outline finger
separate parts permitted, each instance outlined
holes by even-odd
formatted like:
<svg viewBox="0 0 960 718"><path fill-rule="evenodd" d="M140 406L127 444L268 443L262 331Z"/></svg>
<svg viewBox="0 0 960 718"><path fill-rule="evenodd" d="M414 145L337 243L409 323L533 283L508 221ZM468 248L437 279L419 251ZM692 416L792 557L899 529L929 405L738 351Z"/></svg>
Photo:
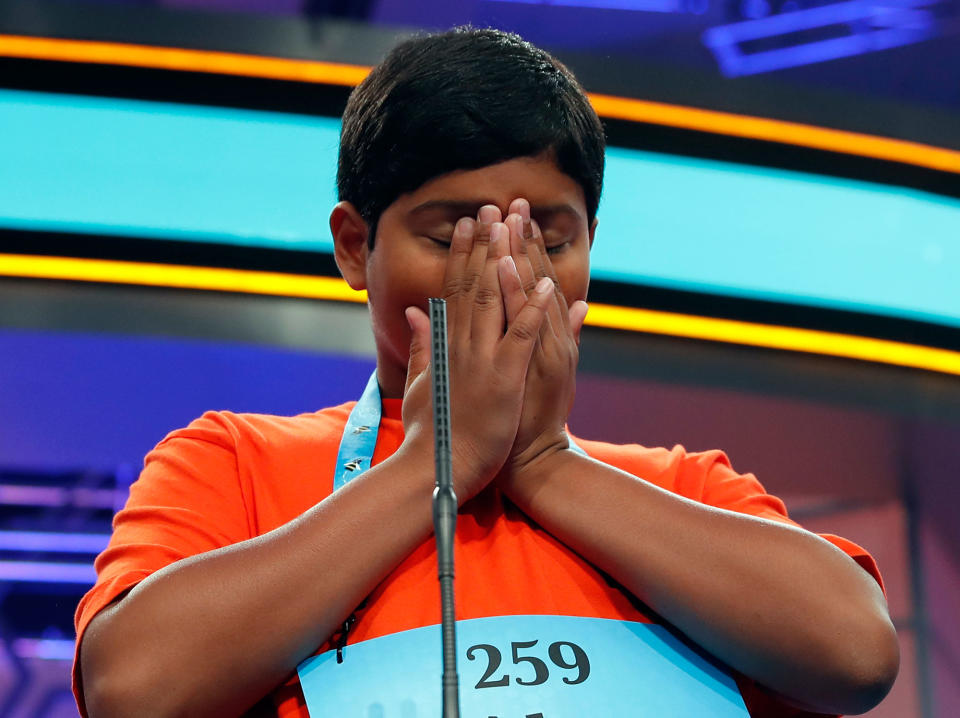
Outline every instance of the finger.
<svg viewBox="0 0 960 718"><path fill-rule="evenodd" d="M527 249L526 244L530 236L530 224L531 218L529 202L523 198L519 198L512 201L508 209L508 215L517 215L512 221L511 230L511 252L515 257L521 257L527 260L520 263L523 268L519 270L524 281L524 289L528 294L532 292L537 280L529 261L526 257Z"/></svg>
<svg viewBox="0 0 960 718"><path fill-rule="evenodd" d="M527 245L527 251L538 277L548 276L554 283L559 290L559 283L548 253L546 249L544 239L538 223L531 218L529 239Z"/></svg>
<svg viewBox="0 0 960 718"><path fill-rule="evenodd" d="M525 222L522 215L518 213L511 213L508 217L506 223L510 231L510 253L514 260L523 287L526 294L532 293L538 279L527 254L527 240L525 233L529 226L529 219Z"/></svg>
<svg viewBox="0 0 960 718"><path fill-rule="evenodd" d="M501 343L496 357L498 370L504 373L510 380L514 380L519 376L525 376L534 348L538 342L542 324L546 317L547 306L551 300L551 288L549 280L545 279L538 283L513 322L509 325Z"/></svg>
<svg viewBox="0 0 960 718"><path fill-rule="evenodd" d="M520 209L522 212L512 214L506 219L510 230L511 253L515 262L525 294L531 296L539 279L528 251L536 252L536 248L530 241L531 227L529 212L529 206L525 200L516 200L511 204L511 208ZM546 341L548 337L557 335L552 322L559 321L560 315L555 312L556 316L553 320L549 314L541 325L541 337Z"/></svg>
<svg viewBox="0 0 960 718"><path fill-rule="evenodd" d="M488 229L494 223L499 222L503 219L499 208L495 205L491 204L487 204L479 208L477 218L480 225Z"/></svg>
<svg viewBox="0 0 960 718"><path fill-rule="evenodd" d="M452 236L444 278L444 300L461 289L461 279L466 268L473 246L473 241L476 230L476 223L472 218L463 217L456 223Z"/></svg>
<svg viewBox="0 0 960 718"><path fill-rule="evenodd" d="M542 233L536 220L530 219L530 237L526 244L527 254L538 280L545 277L553 282L555 301L548 306L548 320L551 326L558 334L564 332L567 325L567 311L566 301L546 250Z"/></svg>
<svg viewBox="0 0 960 718"><path fill-rule="evenodd" d="M515 261L510 254L500 258L498 265L498 274L501 290L504 300L505 318L508 325L515 320L526 301L526 293L523 288L521 279L517 270Z"/></svg>
<svg viewBox="0 0 960 718"><path fill-rule="evenodd" d="M419 307L412 306L405 308L405 316L411 332L410 348L404 394L405 394L414 380L428 368L430 357L430 323L429 318Z"/></svg>
<svg viewBox="0 0 960 718"><path fill-rule="evenodd" d="M568 311L569 323L569 329L577 346L580 347L580 334L589 308L587 303L582 300L576 300L570 307Z"/></svg>
<svg viewBox="0 0 960 718"><path fill-rule="evenodd" d="M482 347L494 348L498 340L503 336L504 326L504 301L498 274L499 261L508 251L508 230L504 224L495 221L490 228L490 237L485 266L474 299L474 312L472 318L472 339Z"/></svg>
<svg viewBox="0 0 960 718"><path fill-rule="evenodd" d="M468 351L473 331L472 325L475 309L476 296L486 265L493 216L499 217L499 211L494 205L486 205L479 210L477 221L472 224L474 230L469 251L463 271L458 281L455 277L452 286L454 292L448 300L448 308L452 300L456 322L451 328L451 338L452 350L456 353Z"/></svg>
<svg viewBox="0 0 960 718"><path fill-rule="evenodd" d="M518 198L512 201L508 209L508 214L519 214L522 218L524 222L529 223L531 215L529 202L524 198Z"/></svg>
<svg viewBox="0 0 960 718"><path fill-rule="evenodd" d="M465 293L469 299L472 307L473 298L482 275L486 266L492 226L500 220L500 210L494 205L485 205L479 209L471 251L467 262L466 273L469 279Z"/></svg>
<svg viewBox="0 0 960 718"><path fill-rule="evenodd" d="M547 276L542 255L539 251L539 244L543 243L542 233L537 222L532 218L524 224L524 228L525 248L534 271L535 275L538 279L544 276Z"/></svg>
<svg viewBox="0 0 960 718"><path fill-rule="evenodd" d="M457 299L464 290L468 280L465 277L468 263L473 247L473 242L477 227L474 219L466 217L459 220L455 226L451 241L443 282L442 296L447 302L448 325L451 329L457 325L458 305Z"/></svg>

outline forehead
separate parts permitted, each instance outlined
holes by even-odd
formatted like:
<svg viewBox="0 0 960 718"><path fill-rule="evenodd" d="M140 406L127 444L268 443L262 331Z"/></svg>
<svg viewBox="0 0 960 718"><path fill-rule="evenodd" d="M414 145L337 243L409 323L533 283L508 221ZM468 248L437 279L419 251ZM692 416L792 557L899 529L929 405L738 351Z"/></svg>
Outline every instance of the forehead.
<svg viewBox="0 0 960 718"><path fill-rule="evenodd" d="M560 170L551 157L513 159L478 169L456 171L431 179L415 191L401 196L388 208L414 219L426 215L475 216L480 207L486 204L497 205L505 216L511 202L521 197L529 201L534 216L546 214L560 215L586 223L586 209L583 191L579 184Z"/></svg>

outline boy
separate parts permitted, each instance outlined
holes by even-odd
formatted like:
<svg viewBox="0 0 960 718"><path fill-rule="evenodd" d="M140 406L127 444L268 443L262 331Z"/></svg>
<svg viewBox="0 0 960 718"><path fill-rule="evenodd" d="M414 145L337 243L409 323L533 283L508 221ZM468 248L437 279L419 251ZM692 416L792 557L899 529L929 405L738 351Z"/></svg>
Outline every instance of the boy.
<svg viewBox="0 0 960 718"><path fill-rule="evenodd" d="M398 46L353 93L344 116L338 177L340 202L330 215L338 265L350 286L368 291L378 368L360 402L293 418L211 413L167 437L148 457L107 550L98 559L98 582L78 608L77 703L90 715L309 715L294 669L315 652L339 678L309 709L312 715L349 715L335 686L369 686L372 716L381 686L440 682L400 657L360 651L383 635L413 645L440 616L430 512L433 472L426 298L442 295L448 302L455 489L462 508L456 534L458 619L476 619L492 638L460 651L461 675L470 661L486 660L485 676L460 688L493 698L519 685L544 702L564 700L568 715L695 715L680 705L699 682L645 692L647 704L637 703L637 685L670 667L630 652L619 633L587 649L563 635L544 637L538 659L527 635L510 635L510 625L535 626L542 616L589 637L612 625L677 645L661 654L688 667L708 663L730 695L699 710L713 716L745 703L752 716L861 712L880 702L897 674L898 648L873 561L861 548L836 537L821 538L797 528L751 475L736 475L720 452L697 454L569 439L564 426L571 404L603 169L603 129L571 74L550 56L509 34L472 29L415 39ZM607 652L625 655L611 689L593 691ZM667 633L667 623L718 660L715 664ZM511 678L496 662L512 646Z"/></svg>

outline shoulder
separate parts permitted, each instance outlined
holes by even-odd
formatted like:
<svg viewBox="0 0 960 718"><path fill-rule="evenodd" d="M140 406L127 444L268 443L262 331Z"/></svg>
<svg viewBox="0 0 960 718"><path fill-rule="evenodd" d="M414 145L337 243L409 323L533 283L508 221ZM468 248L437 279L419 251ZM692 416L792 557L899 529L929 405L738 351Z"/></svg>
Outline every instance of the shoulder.
<svg viewBox="0 0 960 718"><path fill-rule="evenodd" d="M729 462L725 454L721 451L690 452L679 444L671 448L661 447L649 447L638 444L615 444L572 437L575 443L593 458L667 488L671 488L681 474L696 473L707 473L717 463L729 466Z"/></svg>
<svg viewBox="0 0 960 718"><path fill-rule="evenodd" d="M268 445L275 448L300 442L312 442L335 433L338 438L355 402L349 402L344 404L294 416L286 416L252 413L237 413L225 410L206 412L186 426L172 431L158 444L157 449L185 442L207 443L226 448L236 448L244 446Z"/></svg>
<svg viewBox="0 0 960 718"><path fill-rule="evenodd" d="M678 444L671 448L659 447L648 447L637 444L611 444L605 442L584 440L574 437L574 441L593 458L639 477L671 492L703 503L728 508L744 499L768 495L753 474L740 474L733 469L727 456L722 450L690 451ZM778 505L774 511L781 513Z"/></svg>

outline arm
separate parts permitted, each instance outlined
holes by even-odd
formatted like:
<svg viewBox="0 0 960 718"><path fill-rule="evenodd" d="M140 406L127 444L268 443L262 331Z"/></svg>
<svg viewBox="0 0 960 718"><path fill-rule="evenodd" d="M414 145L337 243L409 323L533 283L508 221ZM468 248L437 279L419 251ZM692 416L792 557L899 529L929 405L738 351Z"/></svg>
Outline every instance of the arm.
<svg viewBox="0 0 960 718"><path fill-rule="evenodd" d="M303 657L323 642L384 575L429 534L431 522L428 498L433 485L428 462L414 446L409 446L290 523L265 535L177 562L151 575L91 621L80 649L85 700L89 715L238 715L282 681Z"/></svg>
<svg viewBox="0 0 960 718"><path fill-rule="evenodd" d="M403 407L405 438L399 452L290 522L266 534L178 561L151 575L95 617L86 630L79 650L85 705L90 716L238 715L268 693L336 629L363 597L430 533L432 524L429 498L433 488L432 429L428 364L429 324L421 309L407 309L412 335ZM458 347L450 373L474 379L455 382L455 471L458 497L465 502L490 481L507 458L519 418L526 370L550 294L548 283L526 303L505 334L497 271L506 246L506 231L501 224L496 231L458 233L450 254L446 286L454 288L446 296L458 321L451 323L452 345ZM496 299L485 303L475 301L479 290Z"/></svg>
<svg viewBox="0 0 960 718"><path fill-rule="evenodd" d="M524 512L583 557L607 573L706 650L799 707L824 712L864 712L880 701L892 685L899 664L899 648L882 593L875 581L843 552L815 535L798 528L701 504L681 497L624 472L570 451L563 427L573 401L578 336L585 310L580 301L568 307L560 290L548 312L529 371L523 412L511 456L498 481L501 488ZM507 220L518 274L508 281L527 286L541 276L556 278L535 222L529 220L529 206L517 199Z"/></svg>
<svg viewBox="0 0 960 718"><path fill-rule="evenodd" d="M500 483L522 510L578 553L603 570L701 646L731 666L799 706L826 713L862 713L877 704L889 690L897 671L899 654L895 632L887 614L885 601L875 580L840 550L812 533L780 523L719 509L685 499L612 467L563 449L542 456Z"/></svg>

